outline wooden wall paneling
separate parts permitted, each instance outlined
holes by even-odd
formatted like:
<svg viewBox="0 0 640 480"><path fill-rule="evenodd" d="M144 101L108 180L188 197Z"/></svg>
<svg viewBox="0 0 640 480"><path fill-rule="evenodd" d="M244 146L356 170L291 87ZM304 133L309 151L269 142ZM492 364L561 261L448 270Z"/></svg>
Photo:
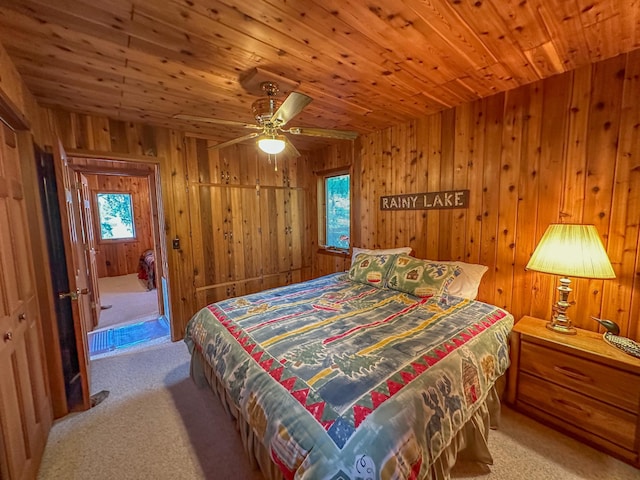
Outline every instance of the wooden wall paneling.
<svg viewBox="0 0 640 480"><path fill-rule="evenodd" d="M524 270L536 246L536 224L539 189L539 179L541 134L543 119L543 93L539 84L535 83L522 88L526 89L527 107L523 114L523 123L520 168L517 176L518 208L515 226L516 240L512 302L511 310L528 314L531 310L531 294L533 287L533 275Z"/></svg>
<svg viewBox="0 0 640 480"><path fill-rule="evenodd" d="M416 186L420 191L427 191L428 187L428 179L432 172L430 172L428 160L429 158L429 131L427 117L423 117L413 121L415 134ZM415 234L416 238L412 246L417 257L426 256L428 239L431 233L427 228L427 210L416 212L415 221L416 221ZM372 206L378 206L377 199L374 194L376 186L375 178L371 178L368 183L367 186L372 195L367 203ZM359 161L361 165L360 170L365 170L367 156L364 150Z"/></svg>
<svg viewBox="0 0 640 480"><path fill-rule="evenodd" d="M91 150L108 151L112 151L112 138L117 136L119 132L114 131L112 136L111 127L111 123L108 117L102 116L90 116L84 115L83 119L86 124L88 139L88 145L87 149Z"/></svg>
<svg viewBox="0 0 640 480"><path fill-rule="evenodd" d="M248 188L244 188L239 192L242 196L241 202L242 214L241 220L242 224L242 253L245 261L244 278L253 278L261 276L261 266L263 263L263 249L260 228L260 199L256 189ZM237 239L238 234L233 233ZM258 286L253 288L260 288Z"/></svg>
<svg viewBox="0 0 640 480"><path fill-rule="evenodd" d="M583 223L595 224L606 247L608 243L609 227L611 222L613 189L615 168L615 162L617 155L622 97L625 74L626 56L620 56L594 65L593 69L592 96L590 107L587 143L587 168L588 174L586 181ZM598 330L598 324L590 319L591 315L600 316L602 309L602 291L604 287L604 280L581 280L588 283L588 296L581 300L581 311L576 312L576 324L590 330ZM610 162L602 162L606 158Z"/></svg>
<svg viewBox="0 0 640 480"><path fill-rule="evenodd" d="M542 82L542 86L544 94L543 107L543 121L541 137L541 147L539 177L539 199L537 207L537 217L535 237L535 245L539 242L548 225L559 221L559 206L564 188L564 166L563 162L568 119L568 114L571 97L571 74L566 74L550 78ZM531 314L539 318L551 318L551 308L555 300L556 284L556 278L551 275L533 272L533 282Z"/></svg>
<svg viewBox="0 0 640 480"><path fill-rule="evenodd" d="M376 132L376 137L375 154L377 158L375 175L379 179L379 196L384 196L393 192L389 183L391 164L391 148L390 150L391 135L390 128L380 132ZM390 244L390 233L391 229L390 220L393 215L389 212L384 212L379 210L379 205L376 205L377 223L377 232L375 248L389 248Z"/></svg>
<svg viewBox="0 0 640 480"><path fill-rule="evenodd" d="M289 213L289 189L275 188L276 224L275 236L277 247L276 251L278 256L277 267L277 272L285 272L289 270L290 263L289 240L289 225L287 217Z"/></svg>
<svg viewBox="0 0 640 480"><path fill-rule="evenodd" d="M245 204L243 201L243 189L239 188L228 188L230 210L228 239L229 245L229 252L231 256L231 266L232 276L234 280L241 280L248 277L251 278L253 275L246 271L246 264L245 259L246 247L251 248L250 245L245 245L245 223L250 217L250 213L253 207L250 203ZM249 237L251 234L251 225L246 225Z"/></svg>
<svg viewBox="0 0 640 480"><path fill-rule="evenodd" d="M124 153L129 153L134 149L130 149L127 137L127 123L123 121L111 119L107 119L108 124L107 129L109 136L110 144L108 149L113 152Z"/></svg>
<svg viewBox="0 0 640 480"><path fill-rule="evenodd" d="M261 266L261 274L264 276L277 273L279 264L278 260L279 256L278 247L278 227L276 215L277 210L276 193L276 189L261 186L260 191L260 227L263 249L263 262Z"/></svg>
<svg viewBox="0 0 640 480"><path fill-rule="evenodd" d="M311 159L309 153L305 152L301 158L297 160L297 169L295 186L303 189L302 196L298 196L298 215L304 216L292 221L301 221L303 226L303 233L301 237L301 267L304 271L305 280L311 278L311 271L313 259L314 245L317 239L312 234L312 224L318 224L315 220L315 215L312 214L314 206L312 200L316 195L316 180L313 174ZM352 225L351 230L355 230Z"/></svg>
<svg viewBox="0 0 640 480"><path fill-rule="evenodd" d="M291 269L303 269L303 237L309 228L305 201L305 188L288 186L293 182L302 182L304 169L298 164L298 160L284 157L278 159L278 171L275 170L275 158L270 165L266 156L257 153L253 146L237 145L220 150L207 148L206 140L189 138L187 142L187 168L191 187L199 190L199 194L192 193L191 217L193 241L192 250L202 249L205 253L194 253L194 258L205 263L200 267L196 265L195 276L198 306L204 305L200 302L217 300L262 290L265 277L271 278L268 285L277 286L278 279L292 280ZM300 270L297 275L302 278Z"/></svg>
<svg viewBox="0 0 640 480"><path fill-rule="evenodd" d="M284 160L284 156L269 156L263 153L258 153L259 177L261 186L284 186L282 173L283 171L282 166Z"/></svg>
<svg viewBox="0 0 640 480"><path fill-rule="evenodd" d="M470 167L472 145L473 104L469 103L455 109L455 117L454 134L455 142L454 149L453 178L452 189L467 189L468 183L468 171ZM452 223L450 260L458 260L465 261L465 253L467 242L467 233L469 229L468 220L468 209L456 209L451 211Z"/></svg>
<svg viewBox="0 0 640 480"><path fill-rule="evenodd" d="M456 109L448 109L442 113L441 148L440 187L443 190L452 190L453 184L455 165L455 125ZM437 259L450 259L452 255L453 211L449 209L443 209L437 211L440 218L439 223L441 231L444 235L440 234L439 241Z"/></svg>
<svg viewBox="0 0 640 480"><path fill-rule="evenodd" d="M405 149L407 145L404 123L391 127L389 130L390 137L389 152L389 169L386 175L388 180L387 187L390 192L401 194L407 193L407 185L404 177L404 173L406 162L406 154ZM388 233L386 241L386 245L394 245L399 242L403 244L407 244L406 232L407 218L406 211L397 211L392 213L388 212L385 214Z"/></svg>
<svg viewBox="0 0 640 480"><path fill-rule="evenodd" d="M469 198L467 241L464 262L479 263L483 214L483 175L486 113L486 99L476 101L472 105L470 150L467 173L468 177L467 186L469 190Z"/></svg>
<svg viewBox="0 0 640 480"><path fill-rule="evenodd" d="M640 123L640 104L637 100L640 96L640 50L628 55L626 60L624 85L622 91L620 126L617 148L615 173L607 249L609 257L616 273L616 279L604 281L603 290L602 317L616 321L621 326L621 335L638 338L640 320L640 278L638 274L640 270L638 249L640 230L638 219L640 208L640 158L637 153L640 152L640 134L638 127Z"/></svg>
<svg viewBox="0 0 640 480"><path fill-rule="evenodd" d="M73 131L71 127L71 113L69 112L58 109L46 109L44 113L47 117L47 122L52 133L52 138L49 139L52 144L56 137L60 140L65 148L76 148L75 140Z"/></svg>
<svg viewBox="0 0 640 480"><path fill-rule="evenodd" d="M516 240L516 228L519 202L518 181L520 171L523 137L524 119L528 109L528 88L520 88L508 91L505 95L505 101L500 167L498 219L498 227L496 265L496 282L494 303L503 308L508 308L512 303Z"/></svg>
<svg viewBox="0 0 640 480"><path fill-rule="evenodd" d="M416 122L412 121L407 124L407 148L405 161L407 166L405 174L405 178L406 188L408 193L419 193L423 191L419 182L421 179L418 169L417 146L417 141ZM415 245L418 235L418 217L423 212L417 211L408 211L406 217L406 231L407 229L406 242L407 245Z"/></svg>
<svg viewBox="0 0 640 480"><path fill-rule="evenodd" d="M399 125L398 132L398 138L403 139L402 144L396 145L398 157L402 165L397 172L397 178L404 194L417 193L422 191L418 185L416 150L416 137L415 122L410 121ZM420 212L413 210L402 211L403 215L399 216L396 225L397 234L399 237L395 239L395 244L411 245L415 244L417 233L417 214Z"/></svg>
<svg viewBox="0 0 640 480"><path fill-rule="evenodd" d="M321 256L319 252L319 225L318 204L320 201L317 194L317 177L316 172L322 169L322 163L325 151L320 149L309 152L309 167L309 201L307 213L309 220L309 233L310 235L308 247L310 249L311 261L310 265L312 277L316 278L323 275L324 272L320 269L319 263ZM354 223L352 218L352 228Z"/></svg>
<svg viewBox="0 0 640 480"><path fill-rule="evenodd" d="M585 182L588 175L586 162L587 156L587 143L591 90L592 70L590 66L578 69L573 72L572 88L565 156L565 177L560 216L564 221L570 223L578 223L582 222L586 186Z"/></svg>
<svg viewBox="0 0 640 480"><path fill-rule="evenodd" d="M227 173L225 182L231 185L237 185L241 184L240 175L241 177L240 170L246 168L244 163L245 158L244 154L247 149L243 146L237 144L225 149L220 152L220 156L223 161L224 167Z"/></svg>
<svg viewBox="0 0 640 480"><path fill-rule="evenodd" d="M211 242L204 238L205 234L212 230L212 226L206 223L211 221L210 202L200 200L202 195L207 192L207 187L200 186L199 181L200 165L208 165L208 152L206 142L192 138L185 138L185 151L187 162L187 173L189 181L189 199L191 222L191 239L194 269L193 268L194 285L196 292L196 307L203 307L204 295L198 289L212 283L210 277L214 271L213 263L214 259Z"/></svg>
<svg viewBox="0 0 640 480"><path fill-rule="evenodd" d="M587 149L588 127L592 86L592 68L588 66L571 72L572 78L567 134L565 145L564 187L561 200L559 221L570 223L582 223L584 208L586 181L588 177L587 158ZM583 305L583 300L589 296L588 289L588 280L575 279L572 283L572 297L577 305Z"/></svg>
<svg viewBox="0 0 640 480"><path fill-rule="evenodd" d="M231 250L231 241L230 236L232 232L232 216L230 196L230 189L225 185L219 187L215 185L212 189L212 209L214 220L212 224L217 233L216 238L216 256L219 260L218 265L219 265L218 276L216 283L232 281L235 277L233 269Z"/></svg>
<svg viewBox="0 0 640 480"><path fill-rule="evenodd" d="M366 174L368 170L363 162L363 158L370 158L370 140L360 137L355 141L353 165L351 170L353 190L351 200L353 208L351 226L351 247L360 247L366 245L371 245L373 241L374 231L373 223L375 218L375 191L375 177ZM310 196L315 199L315 193Z"/></svg>
<svg viewBox="0 0 640 480"><path fill-rule="evenodd" d="M479 288L478 299L491 303L495 297L496 267L496 251L499 207L499 193L500 163L501 145L505 98L503 93L487 98L487 109L485 127L485 133L483 185L483 221L479 264L487 265L489 269L485 274Z"/></svg>
<svg viewBox="0 0 640 480"><path fill-rule="evenodd" d="M303 189L295 188L289 188L289 203L290 207L289 224L290 229L289 242L291 252L290 255L291 260L290 267L291 270L300 270L304 265L303 260L304 256L303 251L303 241L306 237L305 232L305 227L308 223L305 219L305 193Z"/></svg>
<svg viewBox="0 0 640 480"><path fill-rule="evenodd" d="M180 249L171 249L168 253L168 263L171 277L170 301L172 313L172 338L176 340L184 336L184 328L186 324L196 310L195 289L193 283L193 259L189 236L190 229L188 188L186 174L186 168L184 136L176 132L161 128L157 128L156 133L157 156L164 159L165 165L162 174L162 185L163 195L167 196L170 201L165 206L165 245L172 245L172 239L176 237L180 238Z"/></svg>
<svg viewBox="0 0 640 480"><path fill-rule="evenodd" d="M428 191L444 190L446 185L464 186L471 191L470 208L466 213L464 241L456 241L458 219L455 214L450 222L441 212L428 211L415 217L417 238L412 245L417 256L445 259L449 243L452 256L458 256L462 243L465 259L490 266L480 287L479 299L505 306L518 318L527 314L549 319L555 299L557 279L553 276L523 270L548 224L559 222L600 222L602 234L619 277L612 281L573 280L576 304L569 313L579 327L594 329L596 324L588 317L601 311L603 316L616 319L631 337L639 335L640 296L636 295L640 260L638 223L640 171L634 153L638 149L637 106L633 99L638 97L637 64L640 53L635 53L528 85L507 94L499 94L456 109L454 113L432 115L415 120L418 185ZM369 238L364 246L382 247L394 242L394 222L406 222L406 212L394 212L388 218L378 211L379 195L399 193L411 165L399 166L385 160L385 145L393 145L394 160L402 158L401 152L412 150L408 124L365 135L360 139L354 179L361 192L356 201L361 212L374 208L369 217L355 224L359 234ZM458 167L467 164L465 175ZM420 169L426 170L426 177L420 177ZM407 145L398 145L404 137ZM398 239L409 239L403 233Z"/></svg>
<svg viewBox="0 0 640 480"><path fill-rule="evenodd" d="M439 113L428 118L427 129L427 152L428 158L427 163L428 175L426 191L439 191L441 187L442 159L442 149L441 145L442 137L442 117ZM440 216L440 212L436 210L429 210L427 213L427 248L424 258L431 259L439 259L439 250L441 231Z"/></svg>

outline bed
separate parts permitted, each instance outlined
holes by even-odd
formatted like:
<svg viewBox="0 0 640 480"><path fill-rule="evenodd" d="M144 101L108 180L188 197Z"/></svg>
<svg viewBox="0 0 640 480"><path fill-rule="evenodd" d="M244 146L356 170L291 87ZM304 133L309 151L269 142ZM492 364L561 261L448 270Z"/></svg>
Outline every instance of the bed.
<svg viewBox="0 0 640 480"><path fill-rule="evenodd" d="M154 250L148 249L143 252L139 258L138 273L138 278L147 290L151 290L156 288L155 269L155 259Z"/></svg>
<svg viewBox="0 0 640 480"><path fill-rule="evenodd" d="M455 267L426 267L418 271L397 267L404 255L361 255L348 273L338 273L297 284L219 302L201 309L187 324L185 339L192 355L191 374L198 385L210 384L231 416L235 418L247 453L268 479L387 479L392 478L445 479L460 455L488 464L492 462L487 442L489 428L497 419L499 404L496 382L509 366L508 339L514 317L495 306L449 294L447 288L458 273ZM418 292L414 287L428 276L442 278ZM364 273L355 267L365 264Z"/></svg>

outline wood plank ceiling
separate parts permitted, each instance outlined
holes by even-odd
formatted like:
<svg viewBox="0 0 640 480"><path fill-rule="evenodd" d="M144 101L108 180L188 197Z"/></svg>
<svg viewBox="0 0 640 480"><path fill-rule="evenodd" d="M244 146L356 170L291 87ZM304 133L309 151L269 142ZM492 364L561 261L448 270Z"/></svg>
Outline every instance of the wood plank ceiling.
<svg viewBox="0 0 640 480"><path fill-rule="evenodd" d="M173 120L174 114L183 113L254 123L250 106L259 93L245 90L239 80L256 66L300 84L295 89L315 99L290 125L353 130L366 133L499 92L640 47L640 0L273 0L1 0L0 5L0 42L4 45L33 94L42 105L198 132L220 142L248 133L234 127ZM299 148L313 148L326 139L295 139Z"/></svg>

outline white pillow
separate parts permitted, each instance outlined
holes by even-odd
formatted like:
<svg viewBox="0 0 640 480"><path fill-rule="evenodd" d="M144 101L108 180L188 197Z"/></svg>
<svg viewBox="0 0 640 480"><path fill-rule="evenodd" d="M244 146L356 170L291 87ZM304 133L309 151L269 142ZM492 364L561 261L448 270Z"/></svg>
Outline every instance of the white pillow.
<svg viewBox="0 0 640 480"><path fill-rule="evenodd" d="M488 267L484 265L467 263L459 261L436 261L439 263L455 265L459 266L461 270L460 274L458 275L448 287L448 293L452 295L472 300L476 299L478 293L478 289L481 279L488 269Z"/></svg>
<svg viewBox="0 0 640 480"><path fill-rule="evenodd" d="M363 253L373 255L401 254L405 254L409 255L412 251L412 247L404 247L388 249L367 249L363 248L353 247L352 250L352 263L354 262L357 255Z"/></svg>

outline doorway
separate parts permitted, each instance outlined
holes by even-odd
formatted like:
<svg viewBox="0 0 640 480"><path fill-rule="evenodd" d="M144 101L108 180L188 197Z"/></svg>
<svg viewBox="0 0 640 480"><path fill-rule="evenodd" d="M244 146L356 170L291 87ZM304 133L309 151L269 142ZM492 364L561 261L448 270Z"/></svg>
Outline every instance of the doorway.
<svg viewBox="0 0 640 480"><path fill-rule="evenodd" d="M94 314L93 325L88 330L88 352L90 360L118 354L155 344L171 341L170 323L165 311L165 301L162 287L165 283L162 266L163 250L160 234L161 211L157 165L137 162L107 160L99 158L80 158L69 156L69 162L76 175L76 183L82 190L82 227L86 245L88 272L92 280Z"/></svg>

